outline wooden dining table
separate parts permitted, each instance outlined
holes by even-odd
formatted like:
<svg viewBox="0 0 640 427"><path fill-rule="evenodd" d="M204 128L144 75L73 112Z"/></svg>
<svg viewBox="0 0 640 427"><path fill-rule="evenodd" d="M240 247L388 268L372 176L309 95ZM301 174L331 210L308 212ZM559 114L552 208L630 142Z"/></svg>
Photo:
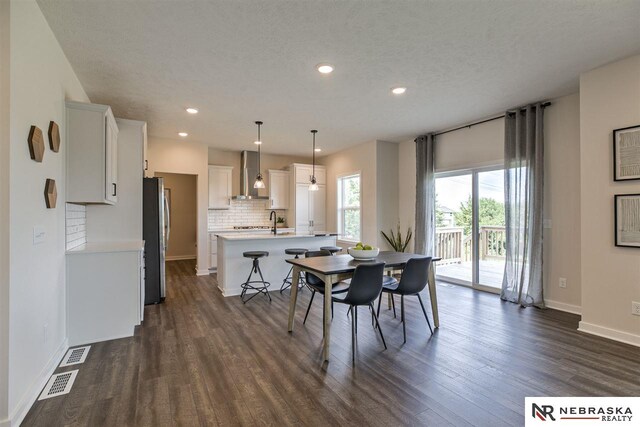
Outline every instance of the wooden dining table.
<svg viewBox="0 0 640 427"><path fill-rule="evenodd" d="M323 360L328 361L330 356L331 302L332 295L331 290L333 284L345 279L351 278L357 266L364 263L384 262L386 271L390 273L394 270L402 270L408 261L413 258L424 258L424 255L388 251L380 252L376 259L365 261L359 261L348 255L325 256L285 260L293 266L292 282L289 309L288 332L293 332L300 273L312 273L324 282L325 286L324 298L323 335ZM439 320L437 303L434 262L440 258L433 258L428 276L428 286L435 328L439 328Z"/></svg>

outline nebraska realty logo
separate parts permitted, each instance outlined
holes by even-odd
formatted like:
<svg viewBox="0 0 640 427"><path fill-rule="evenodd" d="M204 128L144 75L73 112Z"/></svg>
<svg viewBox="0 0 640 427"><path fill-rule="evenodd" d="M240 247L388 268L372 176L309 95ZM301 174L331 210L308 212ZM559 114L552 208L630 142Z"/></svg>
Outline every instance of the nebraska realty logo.
<svg viewBox="0 0 640 427"><path fill-rule="evenodd" d="M525 425L530 426L551 423L559 425L568 425L584 427L607 424L640 425L640 397L525 397Z"/></svg>

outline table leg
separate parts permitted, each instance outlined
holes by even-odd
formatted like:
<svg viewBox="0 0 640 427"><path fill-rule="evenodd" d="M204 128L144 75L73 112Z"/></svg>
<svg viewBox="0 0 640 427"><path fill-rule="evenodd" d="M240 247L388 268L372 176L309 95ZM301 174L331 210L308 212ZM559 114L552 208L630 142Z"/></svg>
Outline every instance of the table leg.
<svg viewBox="0 0 640 427"><path fill-rule="evenodd" d="M330 351L330 338L331 316L332 289L333 277L330 275L328 275L323 278L325 285L323 327L323 361L329 361Z"/></svg>
<svg viewBox="0 0 640 427"><path fill-rule="evenodd" d="M435 267L432 261L429 269L428 284L433 315L434 319L434 327L439 329L439 319L437 303L436 287L435 274Z"/></svg>
<svg viewBox="0 0 640 427"><path fill-rule="evenodd" d="M387 300L388 310L390 310L392 306L392 299L393 297L391 293L388 293L387 296ZM390 276L392 276L392 271L387 271L387 275Z"/></svg>
<svg viewBox="0 0 640 427"><path fill-rule="evenodd" d="M290 290L289 318L288 321L288 331L291 332L293 331L295 313L297 298L299 281L301 270L298 266L294 266L293 269L292 284Z"/></svg>

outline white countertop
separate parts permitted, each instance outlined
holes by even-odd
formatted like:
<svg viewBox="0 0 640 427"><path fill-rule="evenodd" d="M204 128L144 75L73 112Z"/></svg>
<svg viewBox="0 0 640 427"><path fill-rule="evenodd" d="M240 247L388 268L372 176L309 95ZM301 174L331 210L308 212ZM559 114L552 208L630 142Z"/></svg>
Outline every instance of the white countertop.
<svg viewBox="0 0 640 427"><path fill-rule="evenodd" d="M284 233L275 235L271 234L222 234L217 236L223 240L235 241L246 240L254 240L277 239L284 239L307 238L323 237L330 236L334 236L338 233L320 232L316 232L312 235L308 234Z"/></svg>
<svg viewBox="0 0 640 427"><path fill-rule="evenodd" d="M75 254L100 253L117 252L138 252L144 250L144 243L143 239L138 241L125 241L103 242L89 242L66 251L66 254L72 255Z"/></svg>
<svg viewBox="0 0 640 427"><path fill-rule="evenodd" d="M208 232L210 234L224 234L237 233L254 234L271 233L271 229L209 229ZM283 232L281 233L290 232L294 232L296 228L278 228L278 233Z"/></svg>

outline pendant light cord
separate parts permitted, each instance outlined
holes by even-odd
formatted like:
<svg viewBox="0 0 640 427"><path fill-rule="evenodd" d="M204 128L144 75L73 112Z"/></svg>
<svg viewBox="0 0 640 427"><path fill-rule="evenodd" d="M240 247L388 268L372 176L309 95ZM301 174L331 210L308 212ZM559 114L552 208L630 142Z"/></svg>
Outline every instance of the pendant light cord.
<svg viewBox="0 0 640 427"><path fill-rule="evenodd" d="M315 150L316 140L315 142L316 133L319 131L315 130L311 130L311 132L313 135L313 142L312 161L312 179L315 180Z"/></svg>

